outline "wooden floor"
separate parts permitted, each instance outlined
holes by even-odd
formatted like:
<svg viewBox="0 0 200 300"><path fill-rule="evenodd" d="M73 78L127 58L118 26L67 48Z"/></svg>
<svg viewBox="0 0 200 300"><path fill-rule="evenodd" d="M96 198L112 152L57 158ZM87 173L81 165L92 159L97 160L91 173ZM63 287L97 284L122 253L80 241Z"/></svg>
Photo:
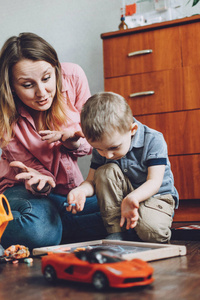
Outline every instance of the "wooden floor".
<svg viewBox="0 0 200 300"><path fill-rule="evenodd" d="M0 264L0 300L7 300L15 299L20 300L57 300L61 299L74 300L123 300L187 300L200 300L200 241L171 241L172 244L186 245L187 249L187 255L179 257L166 259L149 263L154 267L154 283L147 287L126 289L110 289L105 292L96 292L92 286L83 284L63 281L59 281L56 285L51 285L45 281L41 272L41 262L40 258L34 258L32 266L25 263L14 264L8 263Z"/></svg>

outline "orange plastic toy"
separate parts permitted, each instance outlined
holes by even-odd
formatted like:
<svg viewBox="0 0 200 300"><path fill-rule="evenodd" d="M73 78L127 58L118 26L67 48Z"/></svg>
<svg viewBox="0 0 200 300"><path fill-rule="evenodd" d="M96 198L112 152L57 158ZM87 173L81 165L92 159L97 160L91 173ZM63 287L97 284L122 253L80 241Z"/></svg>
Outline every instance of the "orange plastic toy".
<svg viewBox="0 0 200 300"><path fill-rule="evenodd" d="M46 256L42 257L42 273L47 281L52 282L57 279L61 279L88 283L92 283L95 288L100 291L108 287L123 288L138 286L144 286L150 284L154 281L153 276L153 268L145 261L138 259L134 259L130 261L124 260L111 251L94 248L89 250L84 250L72 253L59 253L49 254Z"/></svg>
<svg viewBox="0 0 200 300"><path fill-rule="evenodd" d="M11 211L10 206L6 197L2 194L0 194L0 240L2 236L5 229L7 225L10 220L13 220L13 217Z"/></svg>

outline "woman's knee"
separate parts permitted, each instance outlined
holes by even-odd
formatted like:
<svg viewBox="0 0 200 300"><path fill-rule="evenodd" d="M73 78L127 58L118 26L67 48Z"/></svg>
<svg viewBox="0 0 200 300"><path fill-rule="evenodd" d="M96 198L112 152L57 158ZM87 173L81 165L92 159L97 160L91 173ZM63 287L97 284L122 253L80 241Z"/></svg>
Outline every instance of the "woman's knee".
<svg viewBox="0 0 200 300"><path fill-rule="evenodd" d="M10 200L12 214L14 219L10 221L2 237L1 244L2 242L3 247L7 247L13 244L21 244L26 246L32 249L36 247L48 246L49 245L59 244L61 240L62 234L62 224L61 219L57 211L55 206L46 198L28 199L30 200L22 199L15 200L12 198L11 202ZM6 193L7 195L10 193Z"/></svg>
<svg viewBox="0 0 200 300"><path fill-rule="evenodd" d="M28 222L29 227L27 230L27 234L29 234L30 230L32 234L33 233L31 240L34 244L39 243L37 244L46 246L51 245L55 245L60 243L62 236L62 223L61 218L55 206L48 200L50 199L42 199L39 204L39 206L37 202L37 208L36 206L36 202L38 199L31 203L32 207L32 208L28 217L26 219L26 215L21 217L28 220L27 224ZM34 223L33 229L31 225L31 220L33 220L33 225Z"/></svg>

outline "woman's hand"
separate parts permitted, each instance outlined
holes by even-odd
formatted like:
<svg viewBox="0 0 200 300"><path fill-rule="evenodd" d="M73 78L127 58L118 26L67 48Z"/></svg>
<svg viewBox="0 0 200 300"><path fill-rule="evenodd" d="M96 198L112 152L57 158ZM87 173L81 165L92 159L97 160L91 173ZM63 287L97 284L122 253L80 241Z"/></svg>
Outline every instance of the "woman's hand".
<svg viewBox="0 0 200 300"><path fill-rule="evenodd" d="M80 131L75 131L71 129L67 129L63 131L53 131L47 130L39 131L40 136L41 134L42 140L48 141L48 143L52 143L60 140L65 147L74 150L72 149L77 149L80 145L80 140L79 142L80 137L84 137L83 133L80 129Z"/></svg>
<svg viewBox="0 0 200 300"><path fill-rule="evenodd" d="M41 138L44 142L45 140L48 141L49 144L57 141L61 141L61 140L63 133L64 132L58 131L54 131L46 130L42 130L44 131L39 131L39 133L41 137Z"/></svg>
<svg viewBox="0 0 200 300"><path fill-rule="evenodd" d="M10 167L14 167L19 169L19 173L15 176L16 180L25 180L26 182L26 188L31 191L33 190L41 193L43 192L44 193L48 191L50 187L54 188L56 185L52 177L51 176L47 176L42 174L36 170L32 168L27 167L26 165L19 161L14 161L10 163Z"/></svg>

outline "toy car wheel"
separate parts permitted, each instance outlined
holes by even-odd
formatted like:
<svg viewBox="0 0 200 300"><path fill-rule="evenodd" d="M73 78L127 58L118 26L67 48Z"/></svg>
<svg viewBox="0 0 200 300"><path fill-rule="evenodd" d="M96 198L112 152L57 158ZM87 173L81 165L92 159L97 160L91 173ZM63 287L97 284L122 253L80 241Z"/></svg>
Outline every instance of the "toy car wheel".
<svg viewBox="0 0 200 300"><path fill-rule="evenodd" d="M94 287L98 290L102 290L106 289L109 285L109 283L107 277L101 272L96 272L93 276L92 283Z"/></svg>
<svg viewBox="0 0 200 300"><path fill-rule="evenodd" d="M44 275L45 279L49 282L53 282L56 281L57 278L56 273L53 267L49 265L47 265L44 270Z"/></svg>

